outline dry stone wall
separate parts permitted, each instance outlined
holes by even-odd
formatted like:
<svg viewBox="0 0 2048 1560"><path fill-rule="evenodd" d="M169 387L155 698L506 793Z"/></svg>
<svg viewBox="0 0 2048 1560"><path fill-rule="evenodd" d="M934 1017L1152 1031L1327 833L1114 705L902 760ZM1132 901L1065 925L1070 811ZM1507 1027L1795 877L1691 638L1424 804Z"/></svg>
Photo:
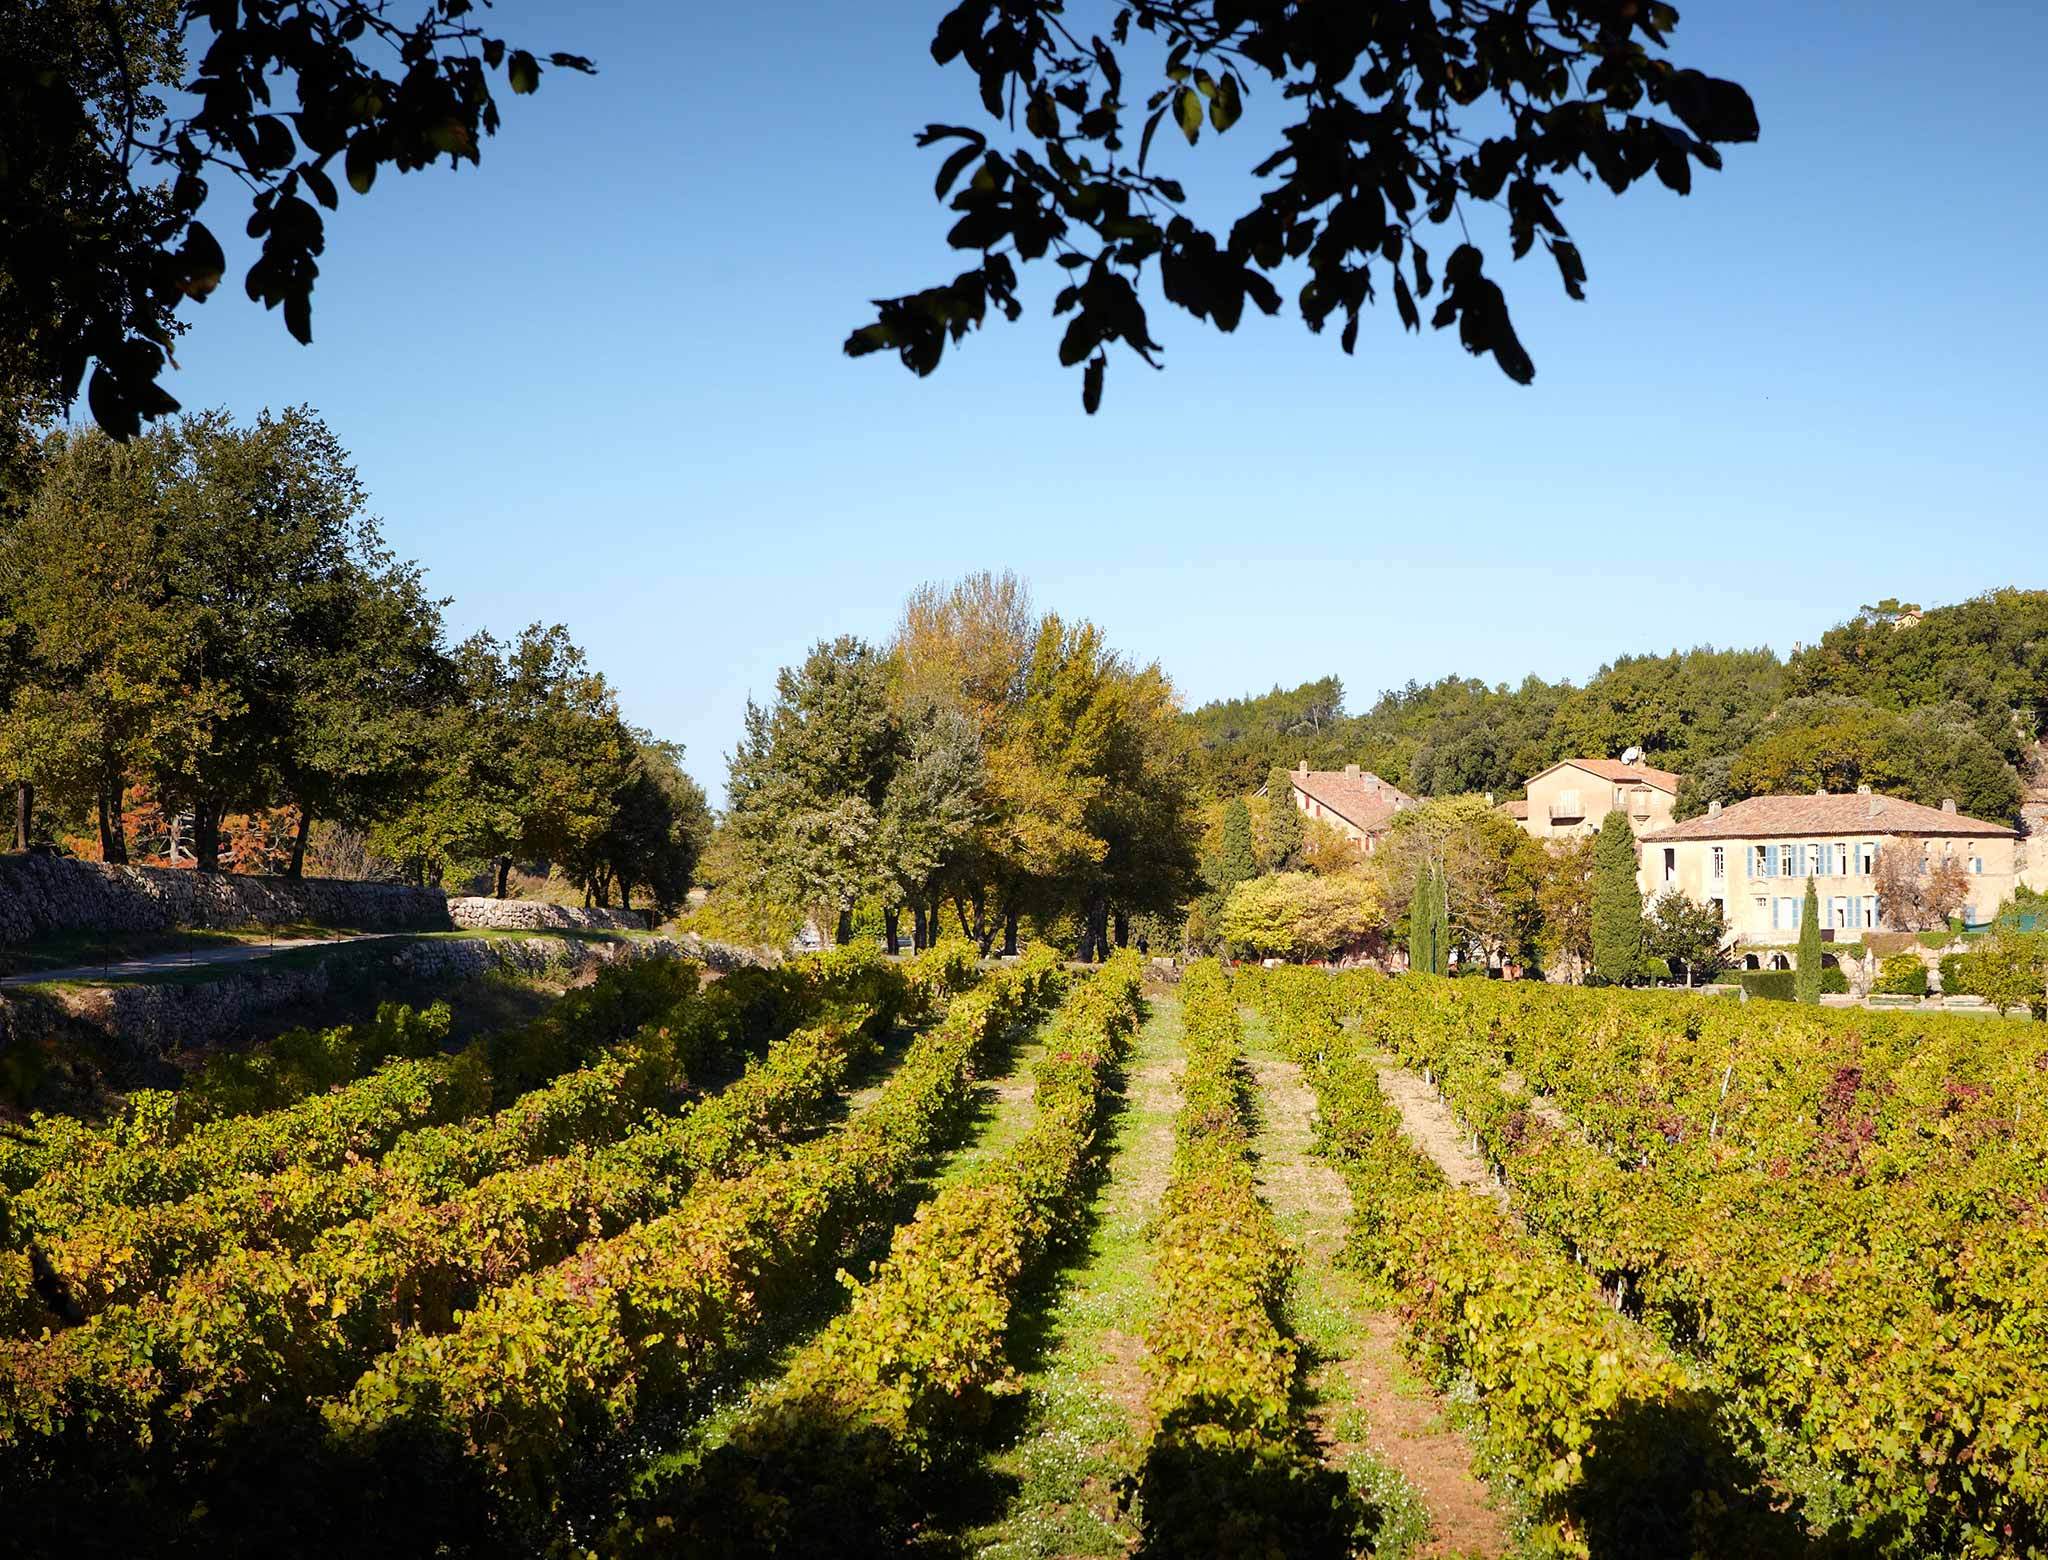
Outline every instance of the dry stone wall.
<svg viewBox="0 0 2048 1560"><path fill-rule="evenodd" d="M0 944L19 944L70 932L154 932L192 928L222 929L303 923L360 931L496 930L551 931L647 929L645 913L579 909L531 901L449 897L440 889L326 879L291 880L239 875L202 875L188 869L118 867L61 857L29 854L0 856Z"/></svg>
<svg viewBox="0 0 2048 1560"><path fill-rule="evenodd" d="M368 990L416 991L458 985L496 973L573 978L601 964L686 956L684 946L668 937L646 937L612 942L540 935L516 938L449 938L365 943L323 951L317 959L244 965L218 979L60 988L34 987L0 999L0 1042L53 1003L69 1021L97 1030L126 1073L142 1076L174 1052L211 1046L246 1032L255 1021L291 1007L313 1004L333 993Z"/></svg>
<svg viewBox="0 0 2048 1560"><path fill-rule="evenodd" d="M647 912L579 908L528 900L463 897L446 900L448 914L455 928L471 930L551 931L558 930L648 930L651 917Z"/></svg>

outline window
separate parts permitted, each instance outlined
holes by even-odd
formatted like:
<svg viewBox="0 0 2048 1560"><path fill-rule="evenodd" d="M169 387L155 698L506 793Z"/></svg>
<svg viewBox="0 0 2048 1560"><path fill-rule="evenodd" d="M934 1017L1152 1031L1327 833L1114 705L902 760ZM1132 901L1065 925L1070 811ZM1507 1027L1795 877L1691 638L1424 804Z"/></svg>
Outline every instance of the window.
<svg viewBox="0 0 2048 1560"><path fill-rule="evenodd" d="M1970 858L1969 869L1972 874L1980 875L1984 872L1982 857L1974 856Z"/></svg>
<svg viewBox="0 0 2048 1560"><path fill-rule="evenodd" d="M1858 875L1870 875L1874 870L1874 861L1876 850L1875 841L1858 842L1856 849L1856 871Z"/></svg>
<svg viewBox="0 0 2048 1560"><path fill-rule="evenodd" d="M1724 846L1714 846L1712 850L1712 878L1717 881L1724 880L1726 876L1726 851Z"/></svg>
<svg viewBox="0 0 2048 1560"><path fill-rule="evenodd" d="M1866 929L1874 929L1878 926L1877 900L1876 896L1862 896L1862 927Z"/></svg>
<svg viewBox="0 0 2048 1560"><path fill-rule="evenodd" d="M1778 849L1778 868L1777 875L1791 877L1799 875L1800 852L1798 845L1781 845Z"/></svg>
<svg viewBox="0 0 2048 1560"><path fill-rule="evenodd" d="M1676 880L1676 851L1674 847L1666 847L1663 851L1663 881L1668 884Z"/></svg>
<svg viewBox="0 0 2048 1560"><path fill-rule="evenodd" d="M1828 924L1837 929L1849 929L1853 923L1852 907L1853 901L1847 896L1834 896L1830 902L1830 919Z"/></svg>
<svg viewBox="0 0 2048 1560"><path fill-rule="evenodd" d="M1832 846L1833 866L1833 876L1848 876L1848 845L1844 842L1837 842Z"/></svg>
<svg viewBox="0 0 2048 1560"><path fill-rule="evenodd" d="M1779 897L1773 900L1773 928L1780 930L1798 930L1803 909L1802 900L1791 897Z"/></svg>
<svg viewBox="0 0 2048 1560"><path fill-rule="evenodd" d="M1752 848L1752 866L1751 877L1761 877L1772 875L1771 868L1772 857L1768 846L1759 845Z"/></svg>
<svg viewBox="0 0 2048 1560"><path fill-rule="evenodd" d="M1807 875L1820 876L1825 873L1825 851L1823 846L1817 843L1810 843L1805 848Z"/></svg>

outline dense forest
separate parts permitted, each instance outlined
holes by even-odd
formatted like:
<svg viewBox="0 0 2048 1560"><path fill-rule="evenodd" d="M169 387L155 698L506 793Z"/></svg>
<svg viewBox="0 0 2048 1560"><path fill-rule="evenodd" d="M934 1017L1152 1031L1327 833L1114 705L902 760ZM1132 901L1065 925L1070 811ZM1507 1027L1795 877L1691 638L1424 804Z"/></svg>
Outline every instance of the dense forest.
<svg viewBox="0 0 2048 1560"><path fill-rule="evenodd" d="M1348 714L1342 684L1334 675L1260 695L1212 702L1185 716L1206 793L1217 799L1257 789L1274 766L1361 764L1417 795L1443 796L1479 791L1515 797L1529 777L1563 756L1615 755L1640 746L1649 762L1684 775L1680 817L1704 811L1708 803L1773 792L1872 787L1933 805L1951 795L1971 815L2007 822L2017 816L2029 751L2048 729L2048 592L2005 589L1930 611L1891 599L1868 607L1784 660L1770 650L1712 648L1618 656L1581 686L1529 676L1515 687L1454 675L1385 692L1364 712Z"/></svg>

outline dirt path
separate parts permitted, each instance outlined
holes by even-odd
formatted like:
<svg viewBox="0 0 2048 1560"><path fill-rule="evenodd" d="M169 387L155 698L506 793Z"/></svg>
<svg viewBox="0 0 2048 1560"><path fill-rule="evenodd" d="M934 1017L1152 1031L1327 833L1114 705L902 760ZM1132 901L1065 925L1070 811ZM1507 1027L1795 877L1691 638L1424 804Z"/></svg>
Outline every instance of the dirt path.
<svg viewBox="0 0 2048 1560"><path fill-rule="evenodd" d="M1085 1209L1075 1210L1081 1237L1057 1258L1066 1265L1045 1295L1032 1303L1030 1325L1017 1340L1026 1398L1018 1430L990 1459L990 1472L1007 1493L1000 1511L944 1546L948 1552L1011 1560L1124 1555L1136 1540L1136 1527L1118 1506L1116 1486L1138 1463L1145 1402L1143 1333L1153 1304L1150 1265L1151 1228L1168 1181L1182 1061L1179 1005L1157 997L1128 1059L1121 1105L1104 1134L1106 1172Z"/></svg>
<svg viewBox="0 0 2048 1560"><path fill-rule="evenodd" d="M1400 1113L1404 1137L1435 1163L1454 1187L1468 1190L1507 1206L1507 1193L1494 1182L1484 1160L1473 1150L1470 1135L1460 1127L1452 1110L1422 1076L1399 1066L1390 1056L1377 1057L1378 1078L1383 1092Z"/></svg>
<svg viewBox="0 0 2048 1560"><path fill-rule="evenodd" d="M40 970L0 977L0 987L62 982L85 983L110 980L129 981L191 968L249 963L300 950L392 937L387 933L361 933L325 937L280 939L272 943L178 950L62 969Z"/></svg>
<svg viewBox="0 0 2048 1560"><path fill-rule="evenodd" d="M1400 1351L1399 1319L1372 1304L1360 1280L1341 1261L1352 1206L1343 1178L1314 1151L1314 1097L1299 1066L1277 1054L1259 1021L1246 1019L1246 1034L1260 1112L1257 1148L1261 1190L1302 1254L1302 1269L1292 1304L1296 1332L1310 1347L1311 1417L1331 1465L1343 1468L1361 1497L1380 1514L1372 1548L1375 1556L1502 1555L1508 1545L1507 1522L1472 1469L1471 1448L1447 1425L1441 1403L1408 1371Z"/></svg>

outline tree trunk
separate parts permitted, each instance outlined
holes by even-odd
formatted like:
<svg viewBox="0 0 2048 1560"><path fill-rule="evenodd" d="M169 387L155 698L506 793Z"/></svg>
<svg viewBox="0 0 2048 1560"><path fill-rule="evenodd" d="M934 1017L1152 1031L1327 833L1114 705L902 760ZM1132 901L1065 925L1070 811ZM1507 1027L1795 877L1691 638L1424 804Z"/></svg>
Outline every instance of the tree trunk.
<svg viewBox="0 0 2048 1560"><path fill-rule="evenodd" d="M19 781L16 788L15 844L14 849L25 852L30 846L34 808L35 788L31 782Z"/></svg>
<svg viewBox="0 0 2048 1560"><path fill-rule="evenodd" d="M927 928L928 946L935 946L943 938L942 911L942 900L939 894L935 892L930 897L927 918Z"/></svg>
<svg viewBox="0 0 2048 1560"><path fill-rule="evenodd" d="M499 856L496 861L496 878L495 897L502 900L508 896L509 873L512 865L510 856Z"/></svg>
<svg viewBox="0 0 2048 1560"><path fill-rule="evenodd" d="M126 864L128 860L125 832L120 803L122 788L118 779L103 779L98 789L97 802L102 861L111 864Z"/></svg>
<svg viewBox="0 0 2048 1560"><path fill-rule="evenodd" d="M222 810L210 801L201 801L194 806L194 833L192 848L197 872L208 875L218 875L220 870L219 855Z"/></svg>
<svg viewBox="0 0 2048 1560"><path fill-rule="evenodd" d="M960 927L961 935L966 938L972 939L974 935L968 919L965 902L960 898L956 896L954 902L956 913Z"/></svg>
<svg viewBox="0 0 2048 1560"><path fill-rule="evenodd" d="M1124 909L1118 909L1114 914L1114 929L1115 945L1119 950L1129 947L1129 915Z"/></svg>
<svg viewBox="0 0 2048 1560"><path fill-rule="evenodd" d="M1097 899L1090 903L1087 913L1090 950L1087 962L1098 962L1107 957L1109 950L1108 925L1109 914L1106 900Z"/></svg>
<svg viewBox="0 0 2048 1560"><path fill-rule="evenodd" d="M884 910L884 927L886 952L892 956L900 953L899 925L900 907L891 904Z"/></svg>
<svg viewBox="0 0 2048 1560"><path fill-rule="evenodd" d="M302 805L299 809L299 815L289 864L286 875L288 879L295 882L303 879L305 858L311 823L310 811Z"/></svg>
<svg viewBox="0 0 2048 1560"><path fill-rule="evenodd" d="M1005 957L1014 957L1018 955L1019 921L1018 912L1013 908L1006 910L1004 920L1004 943L1003 952Z"/></svg>
<svg viewBox="0 0 2048 1560"><path fill-rule="evenodd" d="M853 939L852 913L850 907L844 907L839 911L835 933L835 940L838 946L848 946Z"/></svg>
<svg viewBox="0 0 2048 1560"><path fill-rule="evenodd" d="M922 951L930 946L930 937L926 906L921 902L913 902L912 907L912 937L914 950Z"/></svg>
<svg viewBox="0 0 2048 1560"><path fill-rule="evenodd" d="M993 941L993 930L988 920L985 897L978 893L973 896L974 918L974 928L973 937L982 958L988 957Z"/></svg>

